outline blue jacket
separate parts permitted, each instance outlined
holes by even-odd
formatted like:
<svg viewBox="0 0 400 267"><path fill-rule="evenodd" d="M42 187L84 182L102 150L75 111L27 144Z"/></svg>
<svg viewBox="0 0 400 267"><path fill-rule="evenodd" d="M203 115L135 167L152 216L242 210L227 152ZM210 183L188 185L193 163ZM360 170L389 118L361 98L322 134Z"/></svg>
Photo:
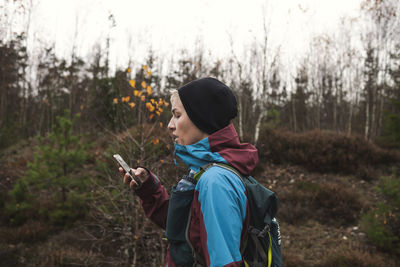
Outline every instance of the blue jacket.
<svg viewBox="0 0 400 267"><path fill-rule="evenodd" d="M228 170L215 166L206 171L196 185L191 210L191 220L189 224L189 240L199 256L203 258L207 266L242 266L242 258L240 250L246 237L246 232L249 222L248 205L245 188L240 179L235 174ZM194 144L185 146L175 144L175 155L181 159L189 168L197 172L203 166L209 163L219 162L231 165L244 175L249 175L258 162L258 156L256 148L249 144L241 144L234 126L232 124L214 133L208 137ZM148 217L160 226L165 229L168 211L168 205L169 197L165 189L153 174L137 192L142 201L142 205ZM178 266L167 253L166 266L171 267Z"/></svg>

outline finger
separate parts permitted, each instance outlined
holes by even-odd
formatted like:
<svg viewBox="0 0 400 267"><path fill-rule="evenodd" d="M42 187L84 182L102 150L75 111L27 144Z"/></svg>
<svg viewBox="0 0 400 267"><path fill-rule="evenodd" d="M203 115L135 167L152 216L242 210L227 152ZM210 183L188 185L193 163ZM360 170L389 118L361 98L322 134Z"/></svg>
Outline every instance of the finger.
<svg viewBox="0 0 400 267"><path fill-rule="evenodd" d="M147 170L143 168L140 168L139 166L139 168L135 170L136 169L132 169L133 173L134 173L134 175L141 178L141 180L146 180L148 178L149 174Z"/></svg>
<svg viewBox="0 0 400 267"><path fill-rule="evenodd" d="M139 169L131 169L132 173L136 176L141 176L142 174L142 170L141 172L142 168L137 168Z"/></svg>
<svg viewBox="0 0 400 267"><path fill-rule="evenodd" d="M123 176L125 173L125 172L122 167L119 167L119 171Z"/></svg>
<svg viewBox="0 0 400 267"><path fill-rule="evenodd" d="M126 173L124 176L124 184L129 184L131 181L132 180L130 175Z"/></svg>
<svg viewBox="0 0 400 267"><path fill-rule="evenodd" d="M133 189L137 188L138 186L138 185L135 180L132 179L130 183L130 188Z"/></svg>

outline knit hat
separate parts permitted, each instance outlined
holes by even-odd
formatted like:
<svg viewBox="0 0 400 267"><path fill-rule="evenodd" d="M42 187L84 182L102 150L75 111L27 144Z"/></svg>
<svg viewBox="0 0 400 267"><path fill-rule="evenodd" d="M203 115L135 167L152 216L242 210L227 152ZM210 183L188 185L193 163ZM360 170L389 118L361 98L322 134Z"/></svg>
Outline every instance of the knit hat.
<svg viewBox="0 0 400 267"><path fill-rule="evenodd" d="M208 134L211 134L227 126L231 122L229 121L237 116L237 104L236 99L231 89L217 79L208 77L195 80L179 88L178 91L180 99L190 119L199 129Z"/></svg>

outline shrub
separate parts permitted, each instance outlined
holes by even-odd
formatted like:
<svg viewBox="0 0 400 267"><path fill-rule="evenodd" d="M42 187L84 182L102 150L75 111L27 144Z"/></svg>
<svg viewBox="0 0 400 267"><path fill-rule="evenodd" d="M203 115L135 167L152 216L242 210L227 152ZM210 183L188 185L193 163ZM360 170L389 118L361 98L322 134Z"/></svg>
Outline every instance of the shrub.
<svg viewBox="0 0 400 267"><path fill-rule="evenodd" d="M284 221L293 224L297 224L305 221L311 219L327 224L339 226L350 225L357 221L363 206L359 196L352 191L339 184L329 183L324 185L308 182L297 182L294 190L280 194L280 208L279 217Z"/></svg>
<svg viewBox="0 0 400 267"><path fill-rule="evenodd" d="M0 228L0 240L8 244L16 245L20 243L31 243L45 240L53 231L52 227L46 224L40 222L38 221L30 220L21 226L17 227L6 227Z"/></svg>
<svg viewBox="0 0 400 267"><path fill-rule="evenodd" d="M361 168L366 168L380 164L396 163L400 161L400 154L382 149L370 143L360 136L348 136L341 134L324 133L317 130L298 134L285 131L280 131L267 128L264 128L260 137L259 148L261 160L267 160L278 164L287 163L302 165L311 171L348 173L357 174Z"/></svg>
<svg viewBox="0 0 400 267"><path fill-rule="evenodd" d="M396 149L400 148L400 101L398 100L393 99L392 101L392 105L394 109L392 112L386 111L384 115L385 118L383 128L383 133L379 140L380 145L384 147L392 148L396 148Z"/></svg>
<svg viewBox="0 0 400 267"><path fill-rule="evenodd" d="M322 267L351 267L355 266L364 267L374 267L389 266L380 256L372 254L362 251L358 249L347 249L336 253L327 253L327 258L323 260L321 264L315 266Z"/></svg>
<svg viewBox="0 0 400 267"><path fill-rule="evenodd" d="M379 248L386 251L400 255L400 178L394 170L393 175L388 177L382 177L376 190L383 195L384 201L377 203L376 207L372 209L362 217L362 226L371 242L375 244Z"/></svg>
<svg viewBox="0 0 400 267"><path fill-rule="evenodd" d="M176 172L171 155L172 143L165 126L158 123L147 123L127 129L110 138L102 153L97 158L97 175L91 177L93 196L89 217L93 223L84 228L86 232L97 238L94 247L102 248L98 252L112 261L120 261L122 265L161 266L165 258L166 242L162 239L164 235L163 230L147 220L139 200L126 185L122 184L122 178L117 168L117 164L111 156L118 152L132 168L138 165L145 166L155 173L167 189L174 183Z"/></svg>

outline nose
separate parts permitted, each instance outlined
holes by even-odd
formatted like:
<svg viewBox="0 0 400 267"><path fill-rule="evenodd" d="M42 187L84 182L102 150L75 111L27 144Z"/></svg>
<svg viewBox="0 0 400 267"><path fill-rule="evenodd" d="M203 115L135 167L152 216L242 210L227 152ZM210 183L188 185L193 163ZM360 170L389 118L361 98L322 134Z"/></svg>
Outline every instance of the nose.
<svg viewBox="0 0 400 267"><path fill-rule="evenodd" d="M172 132L175 128L175 124L172 116L171 118L168 125L168 129Z"/></svg>

